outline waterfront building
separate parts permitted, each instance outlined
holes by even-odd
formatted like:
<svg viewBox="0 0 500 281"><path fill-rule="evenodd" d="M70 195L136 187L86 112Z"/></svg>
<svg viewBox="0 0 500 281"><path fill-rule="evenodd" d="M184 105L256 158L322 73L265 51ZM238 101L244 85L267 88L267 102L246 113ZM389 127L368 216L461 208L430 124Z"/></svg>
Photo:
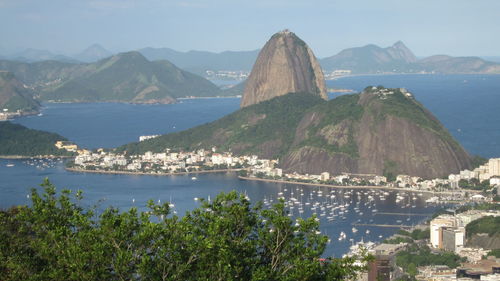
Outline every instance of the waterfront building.
<svg viewBox="0 0 500 281"><path fill-rule="evenodd" d="M59 149L64 149L71 152L76 152L78 149L77 145L69 141L57 141L55 144L55 146Z"/></svg>

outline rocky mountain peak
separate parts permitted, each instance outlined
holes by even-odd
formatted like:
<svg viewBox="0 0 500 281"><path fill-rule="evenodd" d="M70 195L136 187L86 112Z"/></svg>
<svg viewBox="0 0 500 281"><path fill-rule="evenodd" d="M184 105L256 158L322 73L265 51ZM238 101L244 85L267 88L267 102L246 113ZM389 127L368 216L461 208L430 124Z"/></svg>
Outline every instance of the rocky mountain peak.
<svg viewBox="0 0 500 281"><path fill-rule="evenodd" d="M273 35L260 52L249 77L247 81L241 104L241 108L293 92L302 92L319 96L326 100L327 98L323 74L315 56L307 44L292 32L286 29Z"/></svg>
<svg viewBox="0 0 500 281"><path fill-rule="evenodd" d="M413 63L417 61L416 57L410 49L401 41L398 41L392 45L389 49L388 51L394 59L399 60L397 59L402 60L408 63Z"/></svg>

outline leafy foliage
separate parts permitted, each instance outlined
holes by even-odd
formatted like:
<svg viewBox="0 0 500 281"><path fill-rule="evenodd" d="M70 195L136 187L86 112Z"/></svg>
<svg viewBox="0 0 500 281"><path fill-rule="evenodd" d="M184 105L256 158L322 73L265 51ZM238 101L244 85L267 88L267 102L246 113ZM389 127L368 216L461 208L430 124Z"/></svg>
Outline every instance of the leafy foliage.
<svg viewBox="0 0 500 281"><path fill-rule="evenodd" d="M65 141L67 139L57 134L27 128L21 125L8 122L0 122L0 155L13 155L28 156L51 155L72 155L72 153L58 149L55 146L56 141Z"/></svg>
<svg viewBox="0 0 500 281"><path fill-rule="evenodd" d="M359 157L357 145L354 139L353 130L354 122L359 120L363 114L363 107L358 104L359 96L360 95L355 94L351 95L342 95L326 103L325 103L313 108L314 112L322 115L323 117L317 125L313 125L308 128L308 138L300 143L297 147L310 146L321 148L326 150L330 153L344 153L353 158ZM347 120L348 121L347 126L347 143L340 145L337 143L328 143L324 136L319 134L319 130L328 126L332 126L339 125Z"/></svg>
<svg viewBox="0 0 500 281"><path fill-rule="evenodd" d="M438 253L436 254L431 252L431 251L428 247L424 245L420 245L412 244L407 250L399 252L396 256L396 264L404 269L402 270L411 276L415 276L417 272L416 268L420 266L435 265L446 265L451 268L455 268L460 265L461 258L457 255L451 252Z"/></svg>
<svg viewBox="0 0 500 281"><path fill-rule="evenodd" d="M482 233L487 233L490 237L492 236L500 233L500 217L496 217L488 216L489 217L484 217L477 220L475 220L469 223L466 227L466 231L467 237L470 237L475 234Z"/></svg>
<svg viewBox="0 0 500 281"><path fill-rule="evenodd" d="M485 191L491 188L489 182L489 180L485 180L481 182L477 179L475 178L473 178L469 180L463 179L459 180L459 184L458 182L459 187L463 188L464 189L481 190Z"/></svg>
<svg viewBox="0 0 500 281"><path fill-rule="evenodd" d="M482 165L486 164L488 161L488 159L477 155L476 155L472 157L472 167L473 169L477 168Z"/></svg>
<svg viewBox="0 0 500 281"><path fill-rule="evenodd" d="M398 234L410 237L414 240L430 239L430 229L428 228L425 229L415 229L411 232L405 231L407 230L400 230L399 229Z"/></svg>
<svg viewBox="0 0 500 281"><path fill-rule="evenodd" d="M496 258L500 258L500 249L493 249L495 250L491 250L488 254L488 256L495 256Z"/></svg>
<svg viewBox="0 0 500 281"><path fill-rule="evenodd" d="M212 202L202 200L201 206L180 218L171 214L168 202L158 206L150 200L147 212L139 212L135 207L123 213L111 207L100 213L81 207L81 191L74 194L64 189L58 197L55 187L47 179L42 185L45 191L40 195L34 188L31 194L32 206L23 206L0 212L0 280L343 280L354 277L364 267L355 263L355 258L319 260L328 238L320 234L318 222L314 218L298 219L298 226L287 215L282 201L269 209L263 209L261 204L251 205L244 195L233 192L218 195Z"/></svg>
<svg viewBox="0 0 500 281"><path fill-rule="evenodd" d="M414 242L412 241L414 240L408 237L397 237L395 238L389 239L385 239L383 242L383 243L390 244L410 243Z"/></svg>

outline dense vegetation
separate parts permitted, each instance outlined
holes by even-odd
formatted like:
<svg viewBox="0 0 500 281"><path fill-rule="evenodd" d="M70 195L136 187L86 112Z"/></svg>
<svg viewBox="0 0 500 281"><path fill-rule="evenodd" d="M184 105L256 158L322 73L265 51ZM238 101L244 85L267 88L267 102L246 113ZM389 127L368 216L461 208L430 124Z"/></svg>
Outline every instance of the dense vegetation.
<svg viewBox="0 0 500 281"><path fill-rule="evenodd" d="M15 124L7 121L5 122L0 122L0 155L5 156L11 155L28 156L53 155L72 155L72 153L62 150L56 148L54 144L58 141L66 141L67 139L57 134L36 130L30 129L18 124Z"/></svg>
<svg viewBox="0 0 500 281"><path fill-rule="evenodd" d="M480 219L476 220L473 221L466 226L466 231L467 237L470 237L475 234L482 233L487 233L490 237L492 236L500 233L500 217L496 217L488 216L489 217L484 217Z"/></svg>
<svg viewBox="0 0 500 281"><path fill-rule="evenodd" d="M476 178L473 178L469 180L463 179L459 180L459 182L458 184L460 188L466 189L477 190L481 190L485 191L489 189L491 189L491 187L489 183L489 180L485 180L481 182Z"/></svg>
<svg viewBox="0 0 500 281"><path fill-rule="evenodd" d="M221 91L215 85L199 76L181 70L167 61L150 62L138 52L127 52L85 66L86 73L64 82L51 89L47 89L42 95L42 99L51 100L74 101L123 101L144 102L150 100L160 100L166 98L173 98L191 96L217 96Z"/></svg>
<svg viewBox="0 0 500 281"><path fill-rule="evenodd" d="M274 157L278 157L287 152L293 141L296 127L306 111L316 105L325 102L321 98L303 93L293 93L250 106L244 108L211 123L206 124L184 131L170 134L138 143L134 143L118 148L118 151L126 151L132 154L143 153L147 151L159 152L167 148L187 150L193 150L199 148L209 148L214 145L224 151L234 150L236 146L240 147L239 153L259 153L260 146L269 141L276 141L280 143L279 149L274 150Z"/></svg>
<svg viewBox="0 0 500 281"><path fill-rule="evenodd" d="M0 280L223 280L345 280L353 277L364 268L354 263L355 258L319 260L327 242L327 237L320 234L318 222L313 218L297 220L297 225L286 215L283 201L268 209L263 209L261 204L252 206L243 194L233 192L218 195L212 202L202 201L201 206L181 218L171 214L169 204L157 205L150 201L147 212L140 212L134 207L124 213L111 207L100 213L82 207L80 191L75 194L65 189L58 195L54 186L47 179L42 185L45 191L41 196L34 188L31 194L32 206L23 206L0 212Z"/></svg>
<svg viewBox="0 0 500 281"><path fill-rule="evenodd" d="M424 229L415 229L411 232L406 231L404 230L400 230L399 229L398 234L410 237L414 240L418 240L429 239L430 237L430 229L428 228Z"/></svg>
<svg viewBox="0 0 500 281"><path fill-rule="evenodd" d="M432 253L430 249L425 245L420 245L412 244L406 250L399 252L396 256L396 264L401 267L402 267L404 272L413 278L418 272L416 268L420 266L435 265L446 265L451 268L455 268L460 265L461 258L457 255L451 252L437 253Z"/></svg>
<svg viewBox="0 0 500 281"><path fill-rule="evenodd" d="M495 250L491 250L488 254L488 256L495 256L496 258L500 258L500 249L493 249Z"/></svg>
<svg viewBox="0 0 500 281"><path fill-rule="evenodd" d="M308 128L308 138L307 138L297 146L311 146L320 148L332 153L344 153L354 158L359 156L357 146L353 134L353 130L354 122L359 120L362 116L364 111L362 106L358 104L359 96L357 93L352 95L343 95L338 97L331 101L322 104L314 108L315 112L323 116L318 124L314 124ZM347 122L347 139L346 143L340 144L336 142L330 142L322 135L318 131L328 126L342 126L341 122Z"/></svg>
<svg viewBox="0 0 500 281"><path fill-rule="evenodd" d="M466 205L462 206L456 210L456 213L461 213L465 212L469 210L500 210L500 204L483 202L482 203L478 203Z"/></svg>

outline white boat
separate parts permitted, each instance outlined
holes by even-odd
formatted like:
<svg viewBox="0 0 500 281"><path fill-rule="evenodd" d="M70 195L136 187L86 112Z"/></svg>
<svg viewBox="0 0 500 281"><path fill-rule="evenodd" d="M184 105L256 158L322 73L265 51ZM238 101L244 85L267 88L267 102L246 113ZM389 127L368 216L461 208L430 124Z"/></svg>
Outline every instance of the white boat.
<svg viewBox="0 0 500 281"><path fill-rule="evenodd" d="M5 165L7 166L5 167L11 167L16 166L14 164L10 163L9 163Z"/></svg>
<svg viewBox="0 0 500 281"><path fill-rule="evenodd" d="M197 180L197 177L194 176L190 179L194 180Z"/></svg>

